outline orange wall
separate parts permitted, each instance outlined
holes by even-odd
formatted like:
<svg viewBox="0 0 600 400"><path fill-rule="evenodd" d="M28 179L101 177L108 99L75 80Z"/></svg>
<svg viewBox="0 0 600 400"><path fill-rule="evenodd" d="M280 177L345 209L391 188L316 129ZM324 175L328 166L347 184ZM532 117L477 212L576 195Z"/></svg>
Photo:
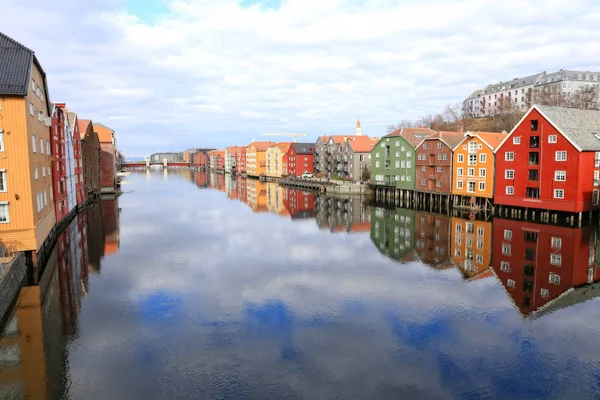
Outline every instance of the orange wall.
<svg viewBox="0 0 600 400"><path fill-rule="evenodd" d="M31 91L31 83L28 97L7 97L0 99L0 128L4 133L5 151L0 154L0 169L6 170L7 192L0 192L0 201L8 202L10 223L0 223L0 242L6 246L14 244L21 250L38 250L55 223L54 203L51 198L52 188L52 167L45 143L50 141L50 130L44 123L38 120L37 113L41 110L48 117L47 104ZM36 197L37 193L46 191L47 204L38 214ZM42 76L36 67L32 64L32 76L43 91L45 91ZM36 138L36 153L32 153L32 133ZM29 114L29 102L34 105L34 117ZM38 167L38 180L34 179L34 168ZM40 138L44 144L44 155L40 150ZM46 177L42 173L42 167L46 168Z"/></svg>
<svg viewBox="0 0 600 400"><path fill-rule="evenodd" d="M253 144L250 144L247 148L246 153L247 175L254 176L259 176L265 174L265 167L260 164L266 164L266 150L257 150Z"/></svg>
<svg viewBox="0 0 600 400"><path fill-rule="evenodd" d="M474 277L486 270L491 266L492 237L492 226L491 222L471 220L455 217L451 218L451 258L465 277L470 278ZM472 234L470 232L472 226Z"/></svg>
<svg viewBox="0 0 600 400"><path fill-rule="evenodd" d="M479 138L473 137L466 140L455 149L453 153L452 193L457 195L481 197L484 198L493 198L494 184L494 155L493 150L484 143ZM471 166L468 165L468 144L473 141L479 145L476 153L470 153L477 155L477 161L475 165ZM475 182L475 192L470 192L467 191L469 181ZM486 177L480 177L479 170L483 168L486 172ZM468 176L468 168L474 168L474 176ZM479 182L485 182L485 190L479 190ZM459 180L463 182L463 186L461 190L456 185ZM482 163L480 154L486 154L486 161ZM459 167L463 169L462 177L458 175ZM458 161L460 155L464 156L462 163Z"/></svg>

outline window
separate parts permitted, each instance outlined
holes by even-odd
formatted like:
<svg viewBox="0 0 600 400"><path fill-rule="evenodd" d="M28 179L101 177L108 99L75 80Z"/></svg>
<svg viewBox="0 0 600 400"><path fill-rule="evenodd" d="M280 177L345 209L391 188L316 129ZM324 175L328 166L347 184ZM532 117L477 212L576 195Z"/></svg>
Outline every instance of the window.
<svg viewBox="0 0 600 400"><path fill-rule="evenodd" d="M406 164L407 163L403 160L401 161L400 162L400 166L401 168L405 168Z"/></svg>
<svg viewBox="0 0 600 400"><path fill-rule="evenodd" d="M32 152L34 153L38 152L37 151L36 145L37 146L36 136L32 134Z"/></svg>
<svg viewBox="0 0 600 400"><path fill-rule="evenodd" d="M475 154L470 154L469 157L468 161L468 165L476 165L477 163L477 155Z"/></svg>
<svg viewBox="0 0 600 400"><path fill-rule="evenodd" d="M436 184L437 187L442 187L442 181L437 181Z"/></svg>
<svg viewBox="0 0 600 400"><path fill-rule="evenodd" d="M396 160L395 164L395 168L400 168L400 161L398 160Z"/></svg>
<svg viewBox="0 0 600 400"><path fill-rule="evenodd" d="M514 161L514 152L506 152L505 155L505 161Z"/></svg>
<svg viewBox="0 0 600 400"><path fill-rule="evenodd" d="M45 166L42 166L42 176L45 177L46 175L46 170Z"/></svg>
<svg viewBox="0 0 600 400"><path fill-rule="evenodd" d="M478 227L477 231L477 235L480 236L484 236L484 228L480 227Z"/></svg>
<svg viewBox="0 0 600 400"><path fill-rule="evenodd" d="M47 192L45 189L43 193L43 197L44 207L48 206L47 205Z"/></svg>
<svg viewBox="0 0 600 400"><path fill-rule="evenodd" d="M515 281L512 279L507 279L507 287L510 288L514 288L515 286Z"/></svg>
<svg viewBox="0 0 600 400"><path fill-rule="evenodd" d="M484 168L480 168L479 171L479 176L482 177L486 177L486 169Z"/></svg>
<svg viewBox="0 0 600 400"><path fill-rule="evenodd" d="M0 192L7 192L6 174L6 170L0 170Z"/></svg>
<svg viewBox="0 0 600 400"><path fill-rule="evenodd" d="M554 192L554 198L557 199L564 199L564 190L562 189L555 189Z"/></svg>
<svg viewBox="0 0 600 400"><path fill-rule="evenodd" d="M514 179L514 170L505 170L505 179Z"/></svg>
<svg viewBox="0 0 600 400"><path fill-rule="evenodd" d="M555 284L558 285L560 284L560 275L554 273L550 273L549 276L549 283Z"/></svg>
<svg viewBox="0 0 600 400"><path fill-rule="evenodd" d="M427 142L423 143L423 149L427 149L427 143L425 143Z"/></svg>
<svg viewBox="0 0 600 400"><path fill-rule="evenodd" d="M40 140L40 153L43 154L44 154L44 141L41 137L39 140Z"/></svg>
<svg viewBox="0 0 600 400"><path fill-rule="evenodd" d="M468 144L468 152L471 153L476 153L477 149L477 142L473 141L470 141Z"/></svg>
<svg viewBox="0 0 600 400"><path fill-rule="evenodd" d="M8 202L0 202L0 223L8 223L10 222L9 213Z"/></svg>
<svg viewBox="0 0 600 400"><path fill-rule="evenodd" d="M377 168L381 167L380 166L380 162L378 161L376 161L375 166Z"/></svg>
<svg viewBox="0 0 600 400"><path fill-rule="evenodd" d="M528 157L529 161L529 165L538 165L539 163L539 152L530 152Z"/></svg>
<svg viewBox="0 0 600 400"><path fill-rule="evenodd" d="M515 145L519 145L521 142L521 137L514 137L513 140L513 144Z"/></svg>
<svg viewBox="0 0 600 400"><path fill-rule="evenodd" d="M537 131L538 129L538 120L531 120L531 131Z"/></svg>
<svg viewBox="0 0 600 400"><path fill-rule="evenodd" d="M437 172L440 173L442 172L442 167L441 166L437 166Z"/></svg>
<svg viewBox="0 0 600 400"><path fill-rule="evenodd" d="M528 171L528 180L531 181L538 181L538 179L539 171L534 169Z"/></svg>
<svg viewBox="0 0 600 400"><path fill-rule="evenodd" d="M460 163L464 162L464 156L463 154L459 154L457 160L457 162L462 162Z"/></svg>
<svg viewBox="0 0 600 400"><path fill-rule="evenodd" d="M46 145L46 153L47 155L51 155L51 151L50 144L47 140Z"/></svg>
<svg viewBox="0 0 600 400"><path fill-rule="evenodd" d="M600 152L595 152L595 165L593 166L597 167L600 167Z"/></svg>
<svg viewBox="0 0 600 400"><path fill-rule="evenodd" d="M405 146L401 146L401 151L403 151L403 153L406 149L406 147Z"/></svg>
<svg viewBox="0 0 600 400"><path fill-rule="evenodd" d="M474 168L468 168L468 176L474 176Z"/></svg>
<svg viewBox="0 0 600 400"><path fill-rule="evenodd" d="M505 229L504 232L504 239L507 240L512 240L512 230L509 230Z"/></svg>
<svg viewBox="0 0 600 400"><path fill-rule="evenodd" d="M469 192L474 192L475 190L475 182L470 181L469 183L468 181L468 185L467 190Z"/></svg>
<svg viewBox="0 0 600 400"><path fill-rule="evenodd" d="M395 143L396 147L400 146L400 141L396 141Z"/></svg>
<svg viewBox="0 0 600 400"><path fill-rule="evenodd" d="M539 136L531 136L530 139L530 148L539 148L539 142L540 144Z"/></svg>
<svg viewBox="0 0 600 400"><path fill-rule="evenodd" d="M558 161L566 161L567 159L567 152L565 151L556 151L555 154L555 160Z"/></svg>
<svg viewBox="0 0 600 400"><path fill-rule="evenodd" d="M526 198L537 199L539 199L539 188L526 188Z"/></svg>
<svg viewBox="0 0 600 400"><path fill-rule="evenodd" d="M422 166L421 170L422 172L426 172L426 166Z"/></svg>
<svg viewBox="0 0 600 400"><path fill-rule="evenodd" d="M506 194L509 195L514 195L514 187L512 186L507 186L506 189Z"/></svg>
<svg viewBox="0 0 600 400"><path fill-rule="evenodd" d="M34 116L34 107L32 103L30 101L29 106L29 111L31 116Z"/></svg>
<svg viewBox="0 0 600 400"><path fill-rule="evenodd" d="M34 170L34 179L36 179L36 181L39 177L38 168L37 165Z"/></svg>
<svg viewBox="0 0 600 400"><path fill-rule="evenodd" d="M557 143L557 135L549 135L548 138L548 143Z"/></svg>
<svg viewBox="0 0 600 400"><path fill-rule="evenodd" d="M546 299L549 298L549 290L544 288L543 287L540 291L540 293L541 297Z"/></svg>
<svg viewBox="0 0 600 400"><path fill-rule="evenodd" d="M422 186L425 186L426 184L426 180L422 180L421 183Z"/></svg>
<svg viewBox="0 0 600 400"><path fill-rule="evenodd" d="M396 152L395 155L396 157L400 157L400 152Z"/></svg>
<svg viewBox="0 0 600 400"><path fill-rule="evenodd" d="M437 147L439 149L443 148L442 147L442 142L438 142Z"/></svg>
<svg viewBox="0 0 600 400"><path fill-rule="evenodd" d="M407 157L411 157L412 156L412 152L410 151L409 150L406 154Z"/></svg>
<svg viewBox="0 0 600 400"><path fill-rule="evenodd" d="M457 233L461 233L462 231L462 225L457 223L455 226L455 229Z"/></svg>
<svg viewBox="0 0 600 400"><path fill-rule="evenodd" d="M500 268L501 271L506 272L510 272L510 262L505 261L501 261Z"/></svg>
<svg viewBox="0 0 600 400"><path fill-rule="evenodd" d="M457 168L457 176L463 176L463 168Z"/></svg>
<svg viewBox="0 0 600 400"><path fill-rule="evenodd" d="M480 154L480 161L481 163L485 163L486 161L486 154Z"/></svg>
<svg viewBox="0 0 600 400"><path fill-rule="evenodd" d="M412 167L412 163L411 160L407 160L406 163L406 168L410 168Z"/></svg>
<svg viewBox="0 0 600 400"><path fill-rule="evenodd" d="M462 180L458 180L457 183L457 187L458 189L462 189L463 187L463 182Z"/></svg>
<svg viewBox="0 0 600 400"><path fill-rule="evenodd" d="M485 191L485 182L479 182L479 191Z"/></svg>
<svg viewBox="0 0 600 400"><path fill-rule="evenodd" d="M502 246L502 254L507 255L511 255L511 244L505 243L503 243Z"/></svg>
<svg viewBox="0 0 600 400"><path fill-rule="evenodd" d="M4 142L4 133L2 129L0 129L0 152L4 152L5 151Z"/></svg>
<svg viewBox="0 0 600 400"><path fill-rule="evenodd" d="M551 240L551 246L552 248L561 249L562 247L562 238L558 237L552 237Z"/></svg>
<svg viewBox="0 0 600 400"><path fill-rule="evenodd" d="M555 175L554 179L555 181L559 181L563 182L566 181L566 171L555 171Z"/></svg>

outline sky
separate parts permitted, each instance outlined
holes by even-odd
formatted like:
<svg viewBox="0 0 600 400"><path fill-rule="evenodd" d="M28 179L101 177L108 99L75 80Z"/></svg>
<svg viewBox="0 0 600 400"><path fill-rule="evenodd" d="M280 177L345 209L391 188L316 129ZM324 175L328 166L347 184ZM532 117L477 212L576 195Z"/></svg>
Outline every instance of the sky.
<svg viewBox="0 0 600 400"><path fill-rule="evenodd" d="M289 137L262 137L263 133L308 133L302 140L312 142L322 134L354 134L356 118L360 118L365 135L382 136L388 125L442 111L445 105L463 101L475 90L488 84L545 71L564 69L600 70L597 55L600 51L600 3L594 0L546 0L542 1L502 0L419 0L203 0L19 0L0 0L0 30L35 51L47 74L52 101L63 102L83 118L103 123L116 131L117 145L126 156L137 157L160 151L179 151L193 147L219 147L248 144L253 140L289 141Z"/></svg>

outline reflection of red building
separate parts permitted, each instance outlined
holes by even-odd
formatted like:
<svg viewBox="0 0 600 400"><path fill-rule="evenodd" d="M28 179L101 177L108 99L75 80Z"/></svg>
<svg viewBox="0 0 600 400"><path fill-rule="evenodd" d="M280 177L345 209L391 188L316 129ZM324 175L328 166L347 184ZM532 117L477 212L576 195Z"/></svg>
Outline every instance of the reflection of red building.
<svg viewBox="0 0 600 400"><path fill-rule="evenodd" d="M452 268L453 264L449 260L450 218L444 215L417 211L415 213L415 251L424 262L438 269Z"/></svg>
<svg viewBox="0 0 600 400"><path fill-rule="evenodd" d="M101 200L102 220L103 230L104 228L105 242L104 255L109 255L118 252L120 243L119 230L119 219L118 200L115 196L111 198L104 198Z"/></svg>
<svg viewBox="0 0 600 400"><path fill-rule="evenodd" d="M57 222L63 219L68 213L66 175L67 170L65 148L65 122L66 114L61 107L53 106L52 113L52 124L50 138L51 152L53 159L51 166L52 179L53 183L52 187L55 206L55 214Z"/></svg>
<svg viewBox="0 0 600 400"><path fill-rule="evenodd" d="M293 219L298 218L311 218L315 216L314 206L315 200L315 194L312 192L306 192L299 190L283 188L283 204Z"/></svg>
<svg viewBox="0 0 600 400"><path fill-rule="evenodd" d="M526 316L546 305L571 288L600 280L600 270L593 265L595 257L596 245L591 243L591 228L571 228L496 218L493 223L494 237L492 265L496 274L522 314Z"/></svg>
<svg viewBox="0 0 600 400"><path fill-rule="evenodd" d="M74 168L74 172L76 176L75 184L76 194L76 204L82 204L86 199L86 195L84 189L83 162L81 142L81 136L78 121L77 114L73 112L69 112L67 113L72 129L73 127L73 145L75 165Z"/></svg>
<svg viewBox="0 0 600 400"><path fill-rule="evenodd" d="M205 171L202 171L194 173L194 181L197 186L198 187L202 188L206 188L208 185L208 175Z"/></svg>
<svg viewBox="0 0 600 400"><path fill-rule="evenodd" d="M236 189L238 193L238 199L242 202L246 204L247 204L247 179L239 176L237 177L236 178Z"/></svg>
<svg viewBox="0 0 600 400"><path fill-rule="evenodd" d="M208 161L207 157L205 153L201 151L196 151L192 156L192 165L197 168L206 168L208 165Z"/></svg>

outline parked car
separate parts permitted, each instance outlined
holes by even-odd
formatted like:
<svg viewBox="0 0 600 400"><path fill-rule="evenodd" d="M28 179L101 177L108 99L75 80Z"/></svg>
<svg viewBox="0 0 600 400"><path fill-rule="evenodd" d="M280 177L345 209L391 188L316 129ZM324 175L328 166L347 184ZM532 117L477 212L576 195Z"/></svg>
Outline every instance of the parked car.
<svg viewBox="0 0 600 400"><path fill-rule="evenodd" d="M313 178L314 176L314 174L307 171L304 171L301 177L304 178Z"/></svg>

